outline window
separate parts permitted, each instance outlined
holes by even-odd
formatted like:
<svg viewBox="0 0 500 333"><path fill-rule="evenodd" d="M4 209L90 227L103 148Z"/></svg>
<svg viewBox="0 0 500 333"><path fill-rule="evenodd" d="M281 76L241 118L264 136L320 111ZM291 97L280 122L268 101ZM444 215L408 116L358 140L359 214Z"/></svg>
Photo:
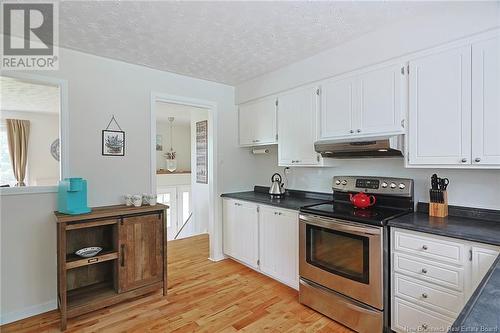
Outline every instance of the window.
<svg viewBox="0 0 500 333"><path fill-rule="evenodd" d="M0 185L8 185L12 186L16 184L16 180L13 173L12 166L9 154L7 138L7 133L5 123L2 122L0 125Z"/></svg>

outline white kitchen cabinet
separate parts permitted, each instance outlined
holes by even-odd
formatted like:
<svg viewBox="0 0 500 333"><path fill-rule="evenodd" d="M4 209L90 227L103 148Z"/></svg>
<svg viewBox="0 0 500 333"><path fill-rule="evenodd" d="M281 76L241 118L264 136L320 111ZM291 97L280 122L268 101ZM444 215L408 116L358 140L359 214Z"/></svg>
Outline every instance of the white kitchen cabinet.
<svg viewBox="0 0 500 333"><path fill-rule="evenodd" d="M411 331L441 331L454 322L468 300L500 253L500 247L446 237L396 228L391 228L391 242L392 318L391 328L395 331L401 333Z"/></svg>
<svg viewBox="0 0 500 333"><path fill-rule="evenodd" d="M445 165L470 164L471 154L471 47L466 45L444 50L410 61L409 66L409 165Z"/></svg>
<svg viewBox="0 0 500 333"><path fill-rule="evenodd" d="M474 165L500 165L500 58L500 36L494 36L494 37L481 41L472 44L472 154L471 163Z"/></svg>
<svg viewBox="0 0 500 333"><path fill-rule="evenodd" d="M293 90L282 95L278 96L278 164L281 166L310 166L319 165L321 161L320 155L315 152L314 147L314 143L316 140L316 125L319 91L318 87L306 87Z"/></svg>
<svg viewBox="0 0 500 333"><path fill-rule="evenodd" d="M404 70L404 64L397 64L367 72L359 75L357 79L357 84L359 107L359 111L355 113L355 121L356 127L355 132L360 135L381 135L404 134L404 129L402 120L406 111L405 102L407 83L407 77Z"/></svg>
<svg viewBox="0 0 500 333"><path fill-rule="evenodd" d="M276 97L268 97L239 105L239 138L241 146L250 146L269 145L277 143L276 103Z"/></svg>
<svg viewBox="0 0 500 333"><path fill-rule="evenodd" d="M228 199L223 199L223 234L224 243L223 245L224 253L252 267L257 268L258 264L258 206L254 203L243 201Z"/></svg>
<svg viewBox="0 0 500 333"><path fill-rule="evenodd" d="M260 206L259 219L260 267L261 271L290 286L296 289L299 287L298 258L298 213L293 211L279 209L268 206Z"/></svg>
<svg viewBox="0 0 500 333"><path fill-rule="evenodd" d="M476 289L476 288L490 268L498 256L500 251L498 247L494 246L489 246L476 244L471 247L472 277L472 290Z"/></svg>
<svg viewBox="0 0 500 333"><path fill-rule="evenodd" d="M400 134L404 133L403 119L406 112L406 101L407 77L404 64L393 64L386 66L380 66L349 76L343 76L321 82L321 98L319 124L319 138L324 140L331 139L353 138L371 136L380 136Z"/></svg>
<svg viewBox="0 0 500 333"><path fill-rule="evenodd" d="M326 139L339 138L349 136L354 133L354 91L355 83L354 76L340 79L332 79L321 83L321 98L319 124L320 139Z"/></svg>

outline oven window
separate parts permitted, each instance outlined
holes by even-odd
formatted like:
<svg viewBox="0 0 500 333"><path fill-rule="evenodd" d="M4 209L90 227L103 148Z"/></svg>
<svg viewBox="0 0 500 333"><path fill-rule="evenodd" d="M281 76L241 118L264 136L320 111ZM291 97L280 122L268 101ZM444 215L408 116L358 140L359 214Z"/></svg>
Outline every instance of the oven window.
<svg viewBox="0 0 500 333"><path fill-rule="evenodd" d="M369 283L369 238L361 236L328 229L316 226L306 225L306 261L310 264L330 272L347 278L353 280L367 284Z"/></svg>

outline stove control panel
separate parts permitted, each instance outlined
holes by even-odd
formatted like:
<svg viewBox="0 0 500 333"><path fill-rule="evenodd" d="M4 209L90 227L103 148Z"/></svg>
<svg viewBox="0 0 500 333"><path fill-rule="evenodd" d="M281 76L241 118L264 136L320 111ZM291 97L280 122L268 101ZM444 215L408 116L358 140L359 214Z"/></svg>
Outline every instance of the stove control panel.
<svg viewBox="0 0 500 333"><path fill-rule="evenodd" d="M363 192L375 194L395 195L400 196L406 196L408 197L413 196L413 180L404 178L382 177L345 176L335 176L333 179L333 191L352 192Z"/></svg>

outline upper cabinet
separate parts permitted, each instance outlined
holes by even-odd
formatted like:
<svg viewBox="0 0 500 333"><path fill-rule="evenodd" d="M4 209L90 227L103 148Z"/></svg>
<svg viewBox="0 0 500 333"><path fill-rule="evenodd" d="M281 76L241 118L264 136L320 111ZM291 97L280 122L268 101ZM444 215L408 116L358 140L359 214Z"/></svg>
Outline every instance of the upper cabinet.
<svg viewBox="0 0 500 333"><path fill-rule="evenodd" d="M354 97L355 79L350 77L339 79L332 79L321 83L321 108L319 120L319 125L320 139L335 138L349 136L354 133Z"/></svg>
<svg viewBox="0 0 500 333"><path fill-rule="evenodd" d="M378 66L369 70L361 72L355 75L331 79L321 83L321 102L319 122L319 139L337 139L370 136L404 134L404 128L403 120L406 111L405 100L407 85L407 80L404 63L386 66Z"/></svg>
<svg viewBox="0 0 500 333"><path fill-rule="evenodd" d="M499 95L500 91L500 37L496 35L451 48L440 50L410 61L409 106L408 166L427 167L491 168L500 166L500 103Z"/></svg>
<svg viewBox="0 0 500 333"><path fill-rule="evenodd" d="M500 37L498 36L492 38L474 43L472 45L472 163L476 165L500 165L500 59Z"/></svg>
<svg viewBox="0 0 500 333"><path fill-rule="evenodd" d="M241 146L248 146L269 145L277 143L276 103L276 98L272 97L265 98L239 105L239 142Z"/></svg>
<svg viewBox="0 0 500 333"><path fill-rule="evenodd" d="M447 50L410 61L409 106L409 164L444 165L462 164L470 163L471 145L471 128L470 124L471 114L471 60L470 47L465 46Z"/></svg>
<svg viewBox="0 0 500 333"><path fill-rule="evenodd" d="M359 111L354 114L357 116L356 122L356 133L363 135L381 135L403 134L404 130L403 118L406 111L404 96L407 88L407 77L404 70L405 68L404 64L397 64L391 66L367 72L358 76L357 81Z"/></svg>
<svg viewBox="0 0 500 333"><path fill-rule="evenodd" d="M305 87L291 91L279 96L278 101L278 164L281 166L310 166L319 165L321 161L320 155L314 151L314 143L316 139L316 121L318 108L319 90L317 87Z"/></svg>

